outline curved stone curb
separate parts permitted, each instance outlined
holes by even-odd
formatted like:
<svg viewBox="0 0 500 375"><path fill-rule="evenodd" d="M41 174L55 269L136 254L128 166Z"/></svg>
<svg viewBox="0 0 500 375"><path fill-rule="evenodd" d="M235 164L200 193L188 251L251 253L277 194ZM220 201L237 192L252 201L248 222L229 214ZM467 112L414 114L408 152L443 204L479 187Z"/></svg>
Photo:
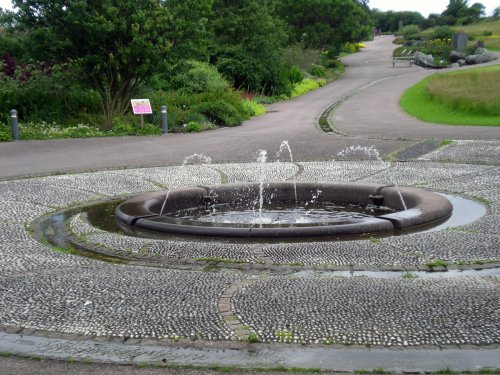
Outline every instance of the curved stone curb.
<svg viewBox="0 0 500 375"><path fill-rule="evenodd" d="M190 347L179 345L143 345L135 343L105 342L86 340L30 336L0 332L0 351L23 356L38 356L60 360L90 361L103 363L126 364L160 363L169 365L184 364L188 363L194 366L209 366L213 365L234 366L246 368L265 367L275 368L276 366L330 369L340 371L352 371L360 369L382 368L387 371L408 372L436 371L445 369L454 370L477 370L481 368L500 368L500 348L479 350L464 348L457 348L402 350L364 348L300 347L289 345L277 347L273 345L252 345L248 347L238 347L210 348L198 347L194 344Z"/></svg>
<svg viewBox="0 0 500 375"><path fill-rule="evenodd" d="M238 339L241 341L247 340L253 331L247 326L242 323L239 317L235 313L232 305L231 300L234 294L241 288L250 285L256 281L256 278L246 279L238 281L233 284L227 289L223 293L219 298L217 302L219 313L223 318L228 325L234 332Z"/></svg>

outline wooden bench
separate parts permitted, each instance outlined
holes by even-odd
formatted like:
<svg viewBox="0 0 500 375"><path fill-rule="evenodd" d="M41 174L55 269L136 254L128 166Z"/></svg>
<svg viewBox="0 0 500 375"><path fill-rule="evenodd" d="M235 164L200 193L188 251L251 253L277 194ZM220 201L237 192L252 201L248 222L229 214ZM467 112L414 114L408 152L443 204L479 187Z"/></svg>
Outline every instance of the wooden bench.
<svg viewBox="0 0 500 375"><path fill-rule="evenodd" d="M393 69L395 66L397 61L409 61L410 65L410 68L413 64L414 60L413 54L414 50L410 49L404 49L401 54L400 56L394 56L392 57Z"/></svg>
<svg viewBox="0 0 500 375"><path fill-rule="evenodd" d="M394 57L392 58L393 68L394 68L396 64L397 61L409 61L410 67L413 65L414 58L412 57Z"/></svg>

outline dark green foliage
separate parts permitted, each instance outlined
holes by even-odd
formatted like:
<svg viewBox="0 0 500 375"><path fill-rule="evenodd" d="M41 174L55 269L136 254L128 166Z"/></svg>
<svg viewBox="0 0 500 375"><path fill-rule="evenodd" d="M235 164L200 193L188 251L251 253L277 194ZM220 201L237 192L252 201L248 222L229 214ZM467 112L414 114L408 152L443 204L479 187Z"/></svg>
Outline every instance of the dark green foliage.
<svg viewBox="0 0 500 375"><path fill-rule="evenodd" d="M85 88L78 84L78 78L79 68L74 64L52 64L46 63L22 65L18 65L14 59L8 56L4 56L3 60L0 60L0 112L5 113L14 108L18 110L18 114L21 120L34 121L62 121L70 117L77 117L83 113L97 113L100 109L100 98L96 92Z"/></svg>
<svg viewBox="0 0 500 375"><path fill-rule="evenodd" d="M322 78L326 77L326 69L324 66L320 65L313 65L310 70L310 74L316 77Z"/></svg>
<svg viewBox="0 0 500 375"><path fill-rule="evenodd" d="M432 33L430 36L430 39L442 39L446 40L447 39L451 39L451 38L454 33L450 26L441 26L436 28Z"/></svg>
<svg viewBox="0 0 500 375"><path fill-rule="evenodd" d="M267 0L215 0L214 5L214 17L212 23L212 29L215 37L214 42L214 50L211 60L225 77L231 81L235 88L256 92L276 95L290 92L287 82L287 74L290 67L282 60L282 53L287 37L283 22L275 16L272 2Z"/></svg>
<svg viewBox="0 0 500 375"><path fill-rule="evenodd" d="M11 132L10 127L0 123L0 142L9 141L13 140L12 139L11 136Z"/></svg>
<svg viewBox="0 0 500 375"><path fill-rule="evenodd" d="M248 116L239 98L231 93L227 93L226 95L220 96L210 95L212 94L202 95L197 99L202 103L193 106L193 110L206 116L210 122L220 126L236 126L241 124L243 120L247 119Z"/></svg>
<svg viewBox="0 0 500 375"><path fill-rule="evenodd" d="M277 2L277 10L279 15L286 21L290 28L290 36L292 42L303 42L306 48L328 49L338 52L343 44L350 42L357 42L371 35L372 29L372 22L364 6L355 0L318 0L313 2L309 0L281 0Z"/></svg>
<svg viewBox="0 0 500 375"><path fill-rule="evenodd" d="M388 11L384 12L376 9L371 12L375 25L375 27L379 29L383 32L395 32L399 31L399 22L402 21L404 26L409 25L416 25L423 29L425 26L426 20L424 16L418 12L406 11Z"/></svg>

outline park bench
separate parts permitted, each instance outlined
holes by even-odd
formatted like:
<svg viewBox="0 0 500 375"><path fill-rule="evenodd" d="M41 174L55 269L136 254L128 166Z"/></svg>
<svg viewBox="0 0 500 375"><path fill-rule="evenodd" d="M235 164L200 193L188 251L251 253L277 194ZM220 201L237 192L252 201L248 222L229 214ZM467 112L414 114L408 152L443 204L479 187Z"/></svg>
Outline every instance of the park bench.
<svg viewBox="0 0 500 375"><path fill-rule="evenodd" d="M409 61L410 67L412 66L414 62L414 58L413 56L414 50L410 49L407 49L403 50L400 56L394 56L392 57L393 69L395 66L397 61Z"/></svg>

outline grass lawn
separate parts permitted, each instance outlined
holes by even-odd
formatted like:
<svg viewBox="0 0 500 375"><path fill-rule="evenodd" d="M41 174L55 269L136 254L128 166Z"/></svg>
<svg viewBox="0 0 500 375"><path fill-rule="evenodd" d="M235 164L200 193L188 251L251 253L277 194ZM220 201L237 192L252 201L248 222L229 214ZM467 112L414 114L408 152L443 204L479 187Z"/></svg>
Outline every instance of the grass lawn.
<svg viewBox="0 0 500 375"><path fill-rule="evenodd" d="M474 69L456 72L436 74L423 80L410 88L404 93L400 101L400 105L404 110L422 121L441 124L472 126L500 126L500 64L492 67Z"/></svg>

